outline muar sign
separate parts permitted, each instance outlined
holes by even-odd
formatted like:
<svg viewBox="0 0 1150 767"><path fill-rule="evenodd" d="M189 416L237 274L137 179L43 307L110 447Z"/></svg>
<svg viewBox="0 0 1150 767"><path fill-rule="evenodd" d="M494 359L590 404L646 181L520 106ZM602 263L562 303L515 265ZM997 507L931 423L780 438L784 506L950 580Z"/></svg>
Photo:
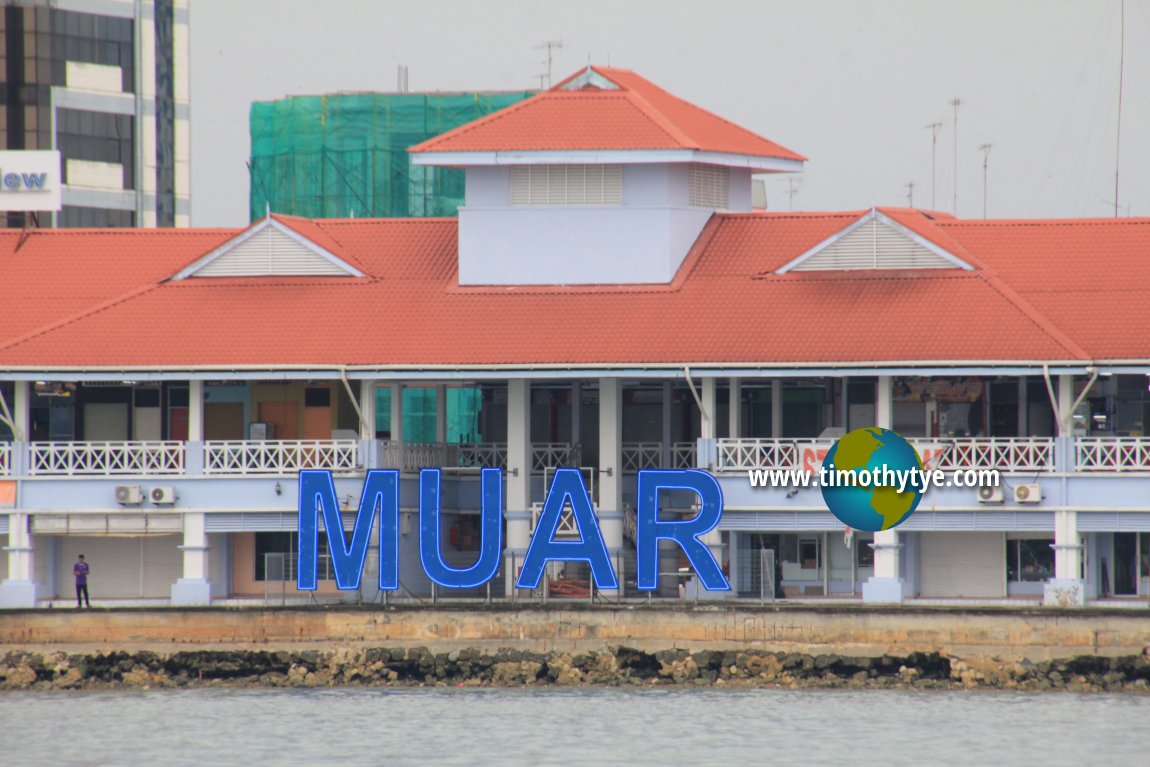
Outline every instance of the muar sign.
<svg viewBox="0 0 1150 767"><path fill-rule="evenodd" d="M61 156L59 151L23 150L0 151L0 211L59 211L61 207Z"/></svg>
<svg viewBox="0 0 1150 767"><path fill-rule="evenodd" d="M299 475L299 506L298 589L313 590L317 587L319 518L324 521L336 583L340 590L359 589L374 521L379 517L379 590L394 590L399 588L399 471L375 470L367 472L350 540L345 532L331 471L301 471ZM681 547L706 590L729 590L729 584L701 536L716 527L722 514L722 493L715 478L700 470L643 470L638 476L636 583L641 591L658 588L658 542L666 539ZM548 561L578 561L588 563L597 588L615 589L620 587L590 499L579 470L557 469L516 582L518 589L537 589ZM460 569L444 562L440 544L440 470L427 468L420 473L419 531L420 554L424 571L435 584L450 588L473 588L487 583L498 573L503 551L502 470L484 469L481 476L482 500L479 555L474 565ZM689 520L659 520L659 496L663 490L691 491L698 496L698 514ZM580 540L555 540L562 513L569 504L580 533Z"/></svg>

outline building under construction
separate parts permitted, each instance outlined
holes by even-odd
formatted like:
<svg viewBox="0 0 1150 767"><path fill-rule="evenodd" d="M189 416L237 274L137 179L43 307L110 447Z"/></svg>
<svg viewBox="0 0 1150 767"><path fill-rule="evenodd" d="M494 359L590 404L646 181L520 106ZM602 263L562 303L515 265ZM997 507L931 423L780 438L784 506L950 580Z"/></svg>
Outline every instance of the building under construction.
<svg viewBox="0 0 1150 767"><path fill-rule="evenodd" d="M250 216L253 221L270 212L318 218L454 216L465 195L463 170L411 165L406 151L409 147L534 95L523 91L471 93L345 93L317 96L295 96L269 102L254 102L251 109Z"/></svg>

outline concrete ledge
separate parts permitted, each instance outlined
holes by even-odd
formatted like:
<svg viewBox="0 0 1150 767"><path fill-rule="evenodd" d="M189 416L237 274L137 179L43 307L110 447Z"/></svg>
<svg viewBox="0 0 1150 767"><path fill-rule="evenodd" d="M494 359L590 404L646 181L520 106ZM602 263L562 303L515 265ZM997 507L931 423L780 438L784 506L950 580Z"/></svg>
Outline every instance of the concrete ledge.
<svg viewBox="0 0 1150 767"><path fill-rule="evenodd" d="M1150 643L1150 624L1142 611L1035 608L812 607L754 607L713 604L693 608L628 605L616 607L523 607L398 608L362 607L255 609L183 608L74 611L16 610L0 613L0 646L8 649L65 646L113 649L157 647L161 645L215 647L360 645L449 648L488 648L513 647L543 652L599 649L621 644L648 649L754 649L879 656L923 652L947 652L1038 659L1090 654L1109 656L1140 654Z"/></svg>

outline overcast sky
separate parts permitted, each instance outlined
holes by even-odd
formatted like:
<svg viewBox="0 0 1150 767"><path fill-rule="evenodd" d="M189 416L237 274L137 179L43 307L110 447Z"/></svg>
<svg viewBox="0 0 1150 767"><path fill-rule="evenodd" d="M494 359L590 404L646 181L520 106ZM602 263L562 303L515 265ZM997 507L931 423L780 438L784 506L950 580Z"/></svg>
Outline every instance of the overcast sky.
<svg viewBox="0 0 1150 767"><path fill-rule="evenodd" d="M950 100L960 97L957 137L957 214L982 217L982 144L990 143L988 205L990 218L1113 216L1121 0L768 0L693 2L674 0L547 2L543 0L456 1L280 0L194 0L191 11L192 209L195 226L240 226L248 222L249 103L292 95L347 91L394 91L398 64L407 64L411 91L536 89L546 68L545 40L562 40L552 65L556 81L591 62L627 67L682 97L810 157L806 172L793 178L793 197L785 174L767 181L770 209L831 210L907 204L907 183L913 180L915 207L931 207L931 122L943 122L938 138L935 208L952 212L955 157ZM1150 1L1126 0L1119 202L1121 215L1150 215Z"/></svg>

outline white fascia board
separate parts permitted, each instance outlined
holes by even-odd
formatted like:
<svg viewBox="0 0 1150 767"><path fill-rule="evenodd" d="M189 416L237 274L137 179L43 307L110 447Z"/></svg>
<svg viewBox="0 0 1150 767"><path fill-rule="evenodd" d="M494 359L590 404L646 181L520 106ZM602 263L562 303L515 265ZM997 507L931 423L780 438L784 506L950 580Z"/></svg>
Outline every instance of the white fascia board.
<svg viewBox="0 0 1150 767"><path fill-rule="evenodd" d="M790 261L774 273L780 274L787 273L795 267L842 239L860 227L876 219L894 229L900 234L932 252L962 270L973 271L973 267L874 208L872 208L857 220Z"/></svg>
<svg viewBox="0 0 1150 767"><path fill-rule="evenodd" d="M182 269L169 279L174 280L182 280L192 276L201 269L257 234L270 227L284 234L344 271L350 276L359 277L365 276L362 272L315 243L274 219L266 217L260 221Z"/></svg>
<svg viewBox="0 0 1150 767"><path fill-rule="evenodd" d="M410 160L413 165L462 167L477 166L567 164L634 164L701 163L749 169L762 173L785 172L803 172L805 161L799 160L702 151L687 149L672 150L606 150L511 152L431 152L411 153Z"/></svg>
<svg viewBox="0 0 1150 767"><path fill-rule="evenodd" d="M158 368L78 368L74 367L8 368L0 370L0 381L26 381L49 380L118 382L122 381L251 380L336 380L345 375L352 380L504 380L512 378L547 380L610 378L661 379L683 377L685 367L693 377L788 378L867 376L1041 375L1046 370L1052 374L1086 374L1097 367L1081 362L1066 361L1051 363L1024 361L949 363L937 362L909 363L810 364L792 365L740 363L722 367L707 362L705 367L679 364L598 366L505 366L498 368L475 366L405 366L383 367L353 366L294 366L288 365L199 367L188 370L173 366ZM1150 375L1150 359L1143 364L1101 369L1106 372Z"/></svg>

